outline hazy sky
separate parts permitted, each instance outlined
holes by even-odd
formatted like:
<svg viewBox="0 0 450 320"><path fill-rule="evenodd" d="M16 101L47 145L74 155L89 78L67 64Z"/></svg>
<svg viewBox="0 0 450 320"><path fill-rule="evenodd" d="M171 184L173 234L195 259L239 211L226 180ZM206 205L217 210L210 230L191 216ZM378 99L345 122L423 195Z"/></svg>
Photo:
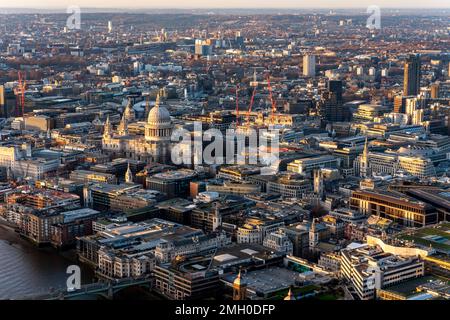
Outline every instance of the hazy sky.
<svg viewBox="0 0 450 320"><path fill-rule="evenodd" d="M416 7L439 8L450 7L450 1L446 0L134 0L130 1L118 0L15 0L11 1L5 0L0 0L0 7L19 8L19 7L34 8L65 8L71 5L76 5L81 7L112 8L250 8L330 8L367 7L370 5L377 5L381 7L393 7L397 8L404 7Z"/></svg>

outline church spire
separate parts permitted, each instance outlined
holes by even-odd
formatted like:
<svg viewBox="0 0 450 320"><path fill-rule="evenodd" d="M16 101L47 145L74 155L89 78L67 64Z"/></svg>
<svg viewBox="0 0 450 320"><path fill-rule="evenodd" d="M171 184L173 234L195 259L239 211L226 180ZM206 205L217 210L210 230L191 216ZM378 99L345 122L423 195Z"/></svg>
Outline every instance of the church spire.
<svg viewBox="0 0 450 320"><path fill-rule="evenodd" d="M111 137L112 133L111 125L110 121L109 116L108 114L104 125L104 129L103 136L106 137Z"/></svg>
<svg viewBox="0 0 450 320"><path fill-rule="evenodd" d="M128 166L127 170L125 174L125 182L128 183L133 183L133 174L130 168L130 164L128 161Z"/></svg>
<svg viewBox="0 0 450 320"><path fill-rule="evenodd" d="M156 98L155 103L155 107L159 107L160 101L160 92L158 92Z"/></svg>
<svg viewBox="0 0 450 320"><path fill-rule="evenodd" d="M128 103L124 111L124 114L128 122L130 122L134 121L135 116L134 111L132 105L131 98L128 98Z"/></svg>
<svg viewBox="0 0 450 320"><path fill-rule="evenodd" d="M233 283L233 300L246 300L246 296L247 284L245 280L243 278L242 280L241 271L240 269L239 272Z"/></svg>
<svg viewBox="0 0 450 320"><path fill-rule="evenodd" d="M363 157L365 157L365 159L368 155L368 137L366 136L364 148L363 153Z"/></svg>
<svg viewBox="0 0 450 320"><path fill-rule="evenodd" d="M118 127L118 131L119 135L124 136L128 135L128 124L127 119L124 112L121 121Z"/></svg>
<svg viewBox="0 0 450 320"><path fill-rule="evenodd" d="M283 299L286 300L296 300L292 292L292 290L290 286L287 296Z"/></svg>
<svg viewBox="0 0 450 320"><path fill-rule="evenodd" d="M370 176L369 162L368 151L368 139L366 135L366 138L364 148L362 155L360 159L360 176L364 178L366 178Z"/></svg>

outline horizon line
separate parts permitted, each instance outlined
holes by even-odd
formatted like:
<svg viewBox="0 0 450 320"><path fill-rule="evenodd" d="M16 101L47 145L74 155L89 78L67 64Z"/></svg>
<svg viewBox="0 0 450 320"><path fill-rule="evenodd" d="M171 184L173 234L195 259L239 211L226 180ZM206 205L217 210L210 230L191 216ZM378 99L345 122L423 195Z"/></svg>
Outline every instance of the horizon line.
<svg viewBox="0 0 450 320"><path fill-rule="evenodd" d="M281 7L188 7L178 6L156 7L148 6L126 7L91 6L80 6L80 8L95 9L136 10L143 9L164 10L168 9L185 10L187 9L192 10L215 10L219 9L234 10L238 9L257 10L279 10L302 9L316 9L327 10L356 9L354 10L363 9L367 9L367 6L356 7L348 6L324 7L319 6L313 7L315 6ZM405 9L423 9L427 10L444 9L450 9L450 5L448 6L425 7L421 6L378 6L382 9L384 8L400 10ZM4 7L0 6L0 10L7 9L20 9L39 10L52 9L50 10L66 9L71 6L55 6L51 7L45 6L40 7L38 6L31 7L27 6Z"/></svg>

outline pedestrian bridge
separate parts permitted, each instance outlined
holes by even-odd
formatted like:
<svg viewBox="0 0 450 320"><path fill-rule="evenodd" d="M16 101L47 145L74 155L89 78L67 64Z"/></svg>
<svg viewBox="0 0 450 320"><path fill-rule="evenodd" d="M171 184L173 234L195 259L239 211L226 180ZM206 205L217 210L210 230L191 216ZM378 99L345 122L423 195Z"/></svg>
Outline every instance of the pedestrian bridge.
<svg viewBox="0 0 450 320"><path fill-rule="evenodd" d="M114 294L126 288L137 286L143 286L152 289L152 278L149 276L141 278L129 278L117 280L102 281L81 286L81 289L66 291L68 290L59 290L45 294L40 294L21 298L20 300L71 300L82 299L87 296L93 296L97 295L109 299L113 299Z"/></svg>

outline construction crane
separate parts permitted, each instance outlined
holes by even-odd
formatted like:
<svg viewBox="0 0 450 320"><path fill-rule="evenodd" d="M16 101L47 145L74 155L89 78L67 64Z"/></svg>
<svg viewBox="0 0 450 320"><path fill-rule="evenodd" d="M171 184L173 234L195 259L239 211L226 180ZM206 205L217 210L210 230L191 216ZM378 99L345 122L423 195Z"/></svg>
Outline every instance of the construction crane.
<svg viewBox="0 0 450 320"><path fill-rule="evenodd" d="M17 86L14 92L16 96L16 116L19 116L19 106L20 106L22 110L21 114L23 118L24 115L25 101L26 79L22 78L22 74L19 70L18 75L18 88Z"/></svg>
<svg viewBox="0 0 450 320"><path fill-rule="evenodd" d="M271 111L271 123L274 124L276 108L276 104L273 99L271 83L270 82L270 75L268 75L267 79L269 94L269 96L272 108Z"/></svg>
<svg viewBox="0 0 450 320"><path fill-rule="evenodd" d="M239 125L239 102L238 98L239 88L239 84L237 84L236 87L236 129Z"/></svg>
<svg viewBox="0 0 450 320"><path fill-rule="evenodd" d="M25 78L22 78L22 75L20 71L18 72L19 80L19 84L21 92L21 101L22 113L22 117L24 116L25 102L25 98L26 82Z"/></svg>
<svg viewBox="0 0 450 320"><path fill-rule="evenodd" d="M247 130L250 126L250 114L252 110L253 102L254 104L254 99L257 87L255 86L251 97L249 106L246 117L246 122Z"/></svg>

